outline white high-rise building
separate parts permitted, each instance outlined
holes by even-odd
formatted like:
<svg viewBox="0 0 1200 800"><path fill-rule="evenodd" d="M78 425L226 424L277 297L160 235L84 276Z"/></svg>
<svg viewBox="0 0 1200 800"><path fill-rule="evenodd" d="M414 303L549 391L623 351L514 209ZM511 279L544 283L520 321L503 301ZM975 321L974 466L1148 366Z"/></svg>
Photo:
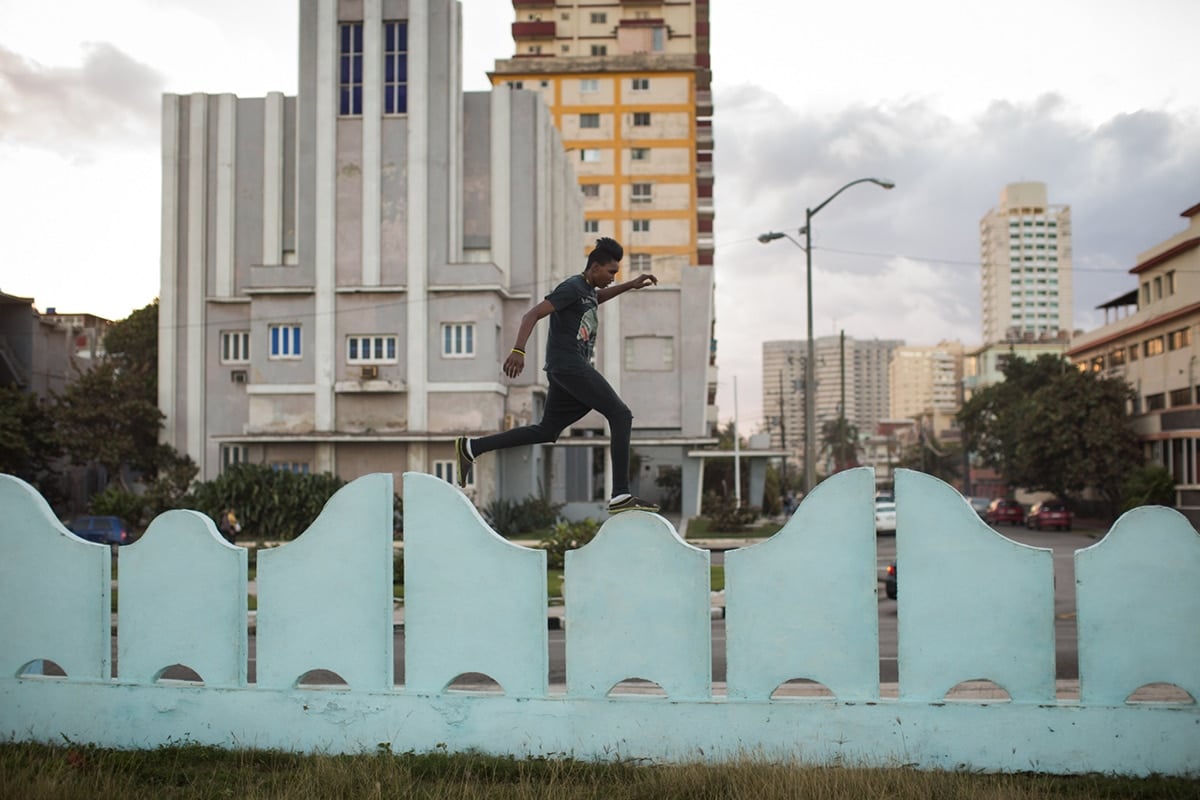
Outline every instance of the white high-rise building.
<svg viewBox="0 0 1200 800"><path fill-rule="evenodd" d="M982 268L981 297L983 344L1009 341L1032 341L1053 338L1061 331L1071 332L1073 323L1072 308L1071 229L1069 205L1049 205L1046 185L1040 181L1008 184L1001 193L999 206L988 212L980 222Z"/></svg>

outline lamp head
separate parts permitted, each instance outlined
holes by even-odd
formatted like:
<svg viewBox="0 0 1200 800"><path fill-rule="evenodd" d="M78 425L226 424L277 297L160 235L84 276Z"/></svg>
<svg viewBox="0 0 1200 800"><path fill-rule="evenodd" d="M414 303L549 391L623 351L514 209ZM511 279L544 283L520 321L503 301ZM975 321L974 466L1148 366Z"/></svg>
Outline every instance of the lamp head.
<svg viewBox="0 0 1200 800"><path fill-rule="evenodd" d="M772 231L761 234L757 237L759 242L765 244L778 239L783 238L785 234L778 232Z"/></svg>
<svg viewBox="0 0 1200 800"><path fill-rule="evenodd" d="M887 179L872 179L873 182L879 185L886 190L889 190L895 188L895 182L891 180Z"/></svg>

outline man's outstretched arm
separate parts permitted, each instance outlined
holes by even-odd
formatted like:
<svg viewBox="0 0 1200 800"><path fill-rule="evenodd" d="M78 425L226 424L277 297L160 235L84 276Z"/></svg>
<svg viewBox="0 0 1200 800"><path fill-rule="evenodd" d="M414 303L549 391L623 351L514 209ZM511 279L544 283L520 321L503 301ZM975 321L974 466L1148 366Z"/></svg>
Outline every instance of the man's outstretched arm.
<svg viewBox="0 0 1200 800"><path fill-rule="evenodd" d="M601 289L597 291L597 299L599 303L603 303L623 293L631 290L643 288L649 285L656 285L658 281L654 275L648 273L644 273L628 281Z"/></svg>

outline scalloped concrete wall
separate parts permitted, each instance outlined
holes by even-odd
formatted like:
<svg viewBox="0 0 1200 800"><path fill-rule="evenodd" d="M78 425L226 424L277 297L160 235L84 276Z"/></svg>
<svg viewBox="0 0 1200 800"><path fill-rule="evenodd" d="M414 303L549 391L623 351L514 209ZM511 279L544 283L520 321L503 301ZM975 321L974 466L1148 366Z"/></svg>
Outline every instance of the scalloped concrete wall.
<svg viewBox="0 0 1200 800"><path fill-rule="evenodd" d="M502 540L453 486L424 474L405 475L405 687L393 682L391 475L368 475L343 488L301 538L258 557L257 683L247 683L246 551L226 544L203 515L179 510L158 517L140 541L120 551L118 627L111 629L111 551L67 533L40 496L17 478L0 478L0 739L86 742L112 747L147 748L178 740L221 746L336 752L435 750L675 761L761 757L815 764L917 765L923 768L1200 775L1200 710L1195 703L1132 704L1126 698L1148 682L1169 682L1200 698L1200 536L1173 510L1145 507L1124 515L1102 541L1076 554L1081 700L1055 698L1052 553L1014 543L983 525L953 489L925 474L899 472L897 558L905 580L899 611L899 697L881 698L871 471L846 471L822 483L775 538L726 555L727 693L712 691L709 553L687 544L662 517L633 511L608 520L592 543L567 554L565 576L567 684L563 693L547 686L546 554ZM964 680L992 679L1009 693L1009 702L946 700L947 691ZM777 686L795 677L819 681L834 693L830 698L772 698ZM477 671L495 679L503 693L451 691L455 677ZM612 694L613 686L632 677L656 682L665 696ZM302 677L317 668L335 671L347 684L337 689L307 687ZM199 684L158 680L175 663L196 671ZM42 674L45 660L62 667L65 678ZM119 654L119 676L110 674L113 647Z"/></svg>

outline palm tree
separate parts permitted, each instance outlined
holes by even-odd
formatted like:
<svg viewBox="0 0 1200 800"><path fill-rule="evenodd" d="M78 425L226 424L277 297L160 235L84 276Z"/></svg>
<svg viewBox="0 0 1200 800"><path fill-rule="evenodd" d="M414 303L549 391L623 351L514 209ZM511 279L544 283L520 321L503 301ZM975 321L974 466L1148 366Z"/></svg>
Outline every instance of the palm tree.
<svg viewBox="0 0 1200 800"><path fill-rule="evenodd" d="M858 465L859 439L858 429L843 416L836 419L827 421L823 424L821 442L822 452L831 457L834 463L834 471L838 472Z"/></svg>

